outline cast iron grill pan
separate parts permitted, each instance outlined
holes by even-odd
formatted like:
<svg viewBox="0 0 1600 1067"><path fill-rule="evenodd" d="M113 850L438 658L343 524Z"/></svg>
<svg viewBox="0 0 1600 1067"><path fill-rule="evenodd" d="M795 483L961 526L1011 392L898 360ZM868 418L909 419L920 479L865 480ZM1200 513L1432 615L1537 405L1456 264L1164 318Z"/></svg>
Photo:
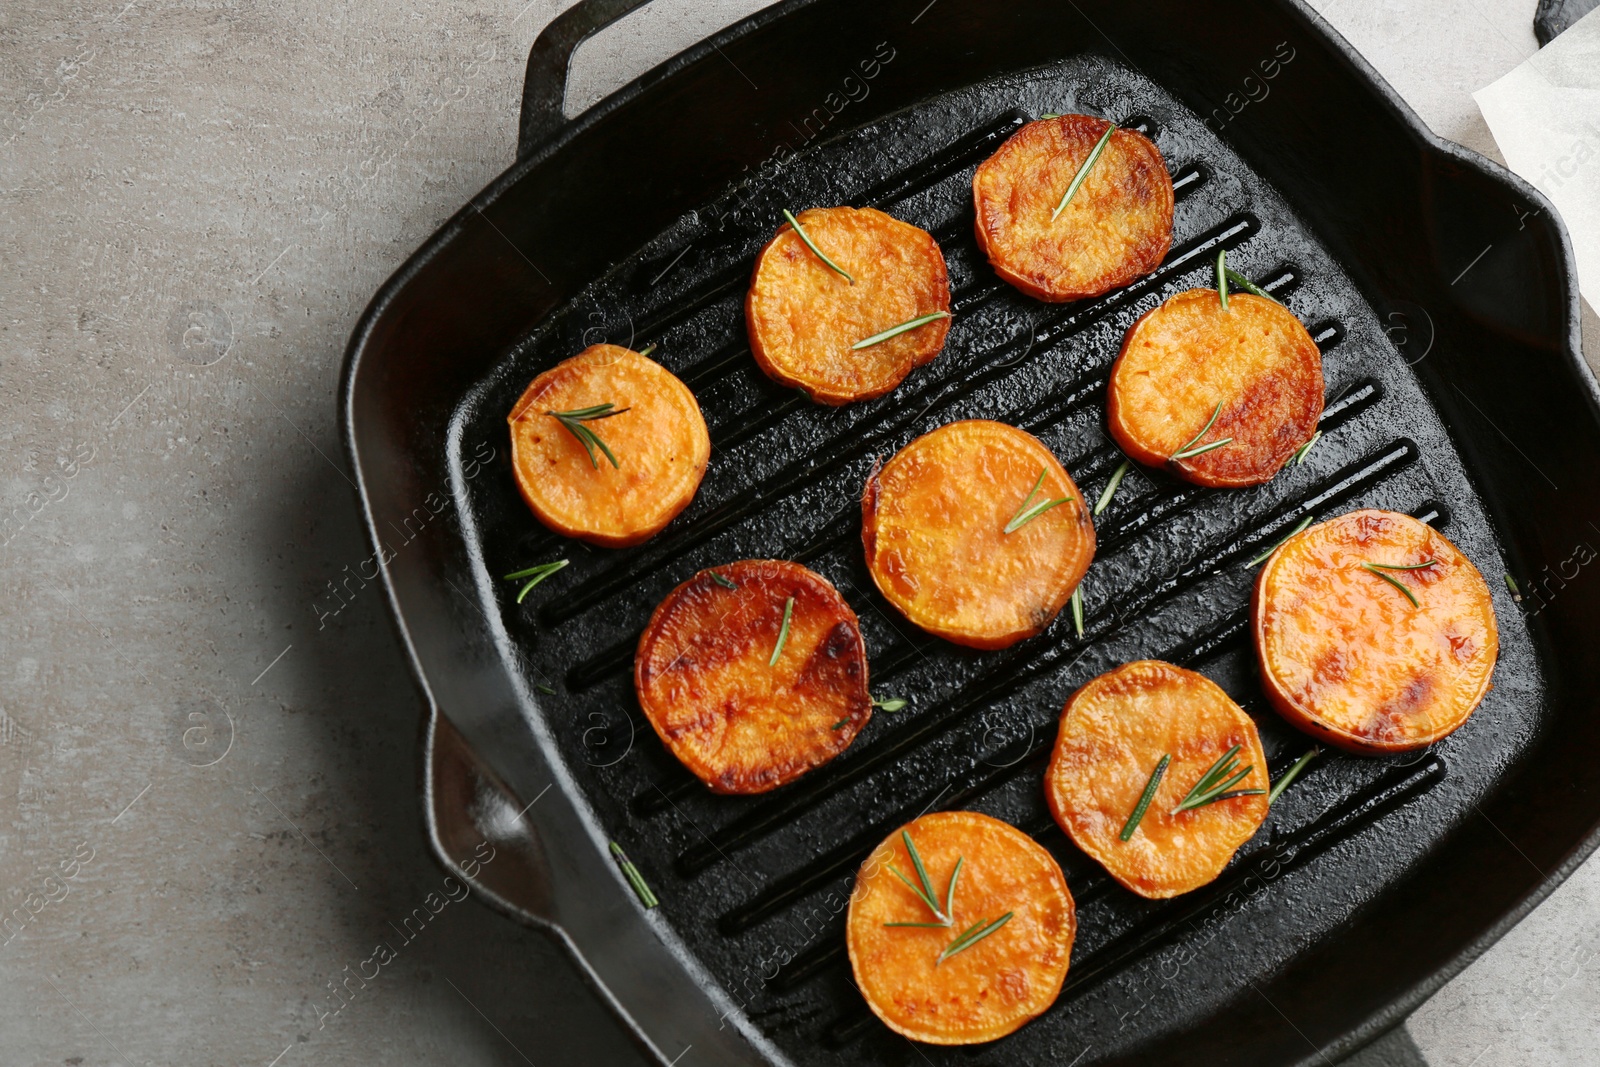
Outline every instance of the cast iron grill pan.
<svg viewBox="0 0 1600 1067"><path fill-rule="evenodd" d="M510 665L528 691L554 690L537 705L586 806L641 868L674 931L770 1041L796 1063L1111 1063L1239 998L1382 895L1467 812L1532 735L1543 683L1522 617L1500 587L1503 554L1449 435L1359 292L1282 199L1185 108L1121 62L1090 54L943 95L815 146L739 190L737 211L689 214L547 318L456 407L450 440L464 454L487 441L499 457L485 475L456 485L468 546L513 646ZM1046 813L1040 779L1064 698L1093 675L1133 658L1160 657L1206 672L1257 718L1274 776L1311 744L1265 708L1246 635L1250 560L1300 523L1367 506L1407 511L1448 532L1495 587L1502 648L1492 691L1466 727L1430 750L1401 758L1316 760L1215 885L1172 901L1150 902L1123 891L1065 839ZM1305 321L1323 351L1328 401L1316 449L1265 486L1241 491L1198 489L1136 466L1096 525L1100 549L1083 587L1087 632L1078 638L1066 611L1044 635L1000 652L976 654L921 635L877 594L862 561L858 496L871 465L922 433L959 418L993 418L1023 426L1050 445L1092 503L1122 457L1105 434L1105 378L1124 332L1138 316L1179 290L1208 285L1217 249ZM632 649L656 602L699 568L748 557L796 558L831 578L860 614L875 694L913 700L903 713L880 713L846 753L791 785L758 798L712 796L668 755L641 716L632 691ZM876 1022L853 987L843 951L843 912L856 865L894 827L924 810L978 809L1021 826L1059 859L1079 906L1079 931L1065 988L1054 1008L1013 1036L972 1050L913 1046ZM948 259L956 315L945 352L885 398L832 410L765 379L748 354L742 304L755 253L790 207L871 204L934 233ZM660 346L654 355L694 388L713 436L712 460L696 501L654 540L624 551L594 550L543 531L517 496L506 461L506 412L535 374L593 342ZM975 166L1030 117L1052 110L1097 113L1153 137L1171 169L1177 196L1172 253L1150 277L1097 299L1050 306L1023 297L995 278L973 242L970 179ZM563 556L573 562L518 607L500 573Z"/></svg>

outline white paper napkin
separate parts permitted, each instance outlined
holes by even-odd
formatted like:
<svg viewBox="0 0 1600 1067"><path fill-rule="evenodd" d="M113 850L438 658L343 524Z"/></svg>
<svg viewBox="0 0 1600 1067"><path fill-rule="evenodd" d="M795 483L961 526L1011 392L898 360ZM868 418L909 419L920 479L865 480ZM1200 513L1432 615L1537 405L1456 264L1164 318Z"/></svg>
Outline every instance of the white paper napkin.
<svg viewBox="0 0 1600 1067"><path fill-rule="evenodd" d="M1591 305L1600 308L1600 9L1594 10L1502 78L1473 95L1510 168L1550 198L1569 228L1576 255L1580 290Z"/></svg>

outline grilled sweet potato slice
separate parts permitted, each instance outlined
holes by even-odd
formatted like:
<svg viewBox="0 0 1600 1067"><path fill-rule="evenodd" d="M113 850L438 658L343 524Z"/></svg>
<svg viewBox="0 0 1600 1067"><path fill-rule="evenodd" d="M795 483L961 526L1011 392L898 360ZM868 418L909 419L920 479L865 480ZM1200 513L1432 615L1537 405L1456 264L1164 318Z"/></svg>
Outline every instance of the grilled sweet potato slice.
<svg viewBox="0 0 1600 1067"><path fill-rule="evenodd" d="M786 222L759 255L745 306L751 351L765 373L780 383L799 388L814 400L831 406L879 396L895 388L915 368L933 360L942 349L949 327L948 317L939 318L862 349L852 347L891 328L936 312L950 312L950 295L945 260L935 240L923 230L872 208L833 207L806 210L797 216L806 237L855 281L850 281L823 261Z"/></svg>
<svg viewBox="0 0 1600 1067"><path fill-rule="evenodd" d="M640 543L661 530L694 498L711 452L707 428L693 394L675 375L646 357L622 347L602 344L590 347L537 376L515 404L509 416L514 477L525 500L541 522L558 533L610 548ZM604 446L584 442L551 412L576 413L584 418L574 424L592 433ZM609 403L610 412L596 410Z"/></svg>
<svg viewBox="0 0 1600 1067"><path fill-rule="evenodd" d="M1062 198L1110 124L1104 120L1084 115L1064 115L1027 124L976 169L973 180L976 240L998 275L1022 291L1041 300L1059 302L1100 295L1149 273L1160 264L1171 244L1174 196L1172 184L1158 148L1136 131L1117 129L1060 215L1053 217Z"/></svg>
<svg viewBox="0 0 1600 1067"><path fill-rule="evenodd" d="M1362 754L1394 753L1427 746L1459 728L1487 693L1498 652L1498 632L1489 589L1477 568L1442 534L1407 514L1365 508L1313 526L1287 540L1267 561L1258 576L1252 601L1252 627L1263 686L1274 707L1293 725L1339 748Z"/></svg>
<svg viewBox="0 0 1600 1067"><path fill-rule="evenodd" d="M1067 700L1044 786L1053 816L1067 834L1126 888L1146 898L1165 898L1188 892L1217 878L1238 848L1262 825L1269 807L1264 793L1227 796L1237 790L1268 790L1267 762L1253 721L1223 690L1203 676L1158 660L1132 662L1092 679ZM1232 771L1216 779L1216 785L1227 785L1217 800L1181 811L1174 810L1233 747L1238 746ZM1120 838L1163 756L1170 756L1153 798L1127 841ZM1230 785L1227 780L1248 768L1248 772Z"/></svg>
<svg viewBox="0 0 1600 1067"><path fill-rule="evenodd" d="M990 1042L1016 1030L1054 1003L1066 974L1076 927L1074 902L1058 864L1046 850L1016 828L984 814L961 811L925 814L892 834L862 864L850 899L846 941L856 983L873 1011L888 1027L913 1040L944 1046ZM918 859L941 912L938 917L901 877L921 888ZM896 923L940 922L944 916L950 924L930 927L885 925ZM1005 921L977 940L971 937L1006 916ZM965 933L967 947L951 952ZM917 854L914 860L905 845L908 837ZM954 898L946 898L954 878Z"/></svg>
<svg viewBox="0 0 1600 1067"><path fill-rule="evenodd" d="M1228 309L1223 311L1217 290L1199 289L1179 293L1140 318L1128 331L1110 376L1108 415L1110 432L1129 457L1151 466L1162 466L1187 481L1210 487L1240 487L1268 482L1315 431L1323 409L1324 389L1320 351L1298 319L1278 302L1241 292L1230 293Z"/></svg>
<svg viewBox="0 0 1600 1067"><path fill-rule="evenodd" d="M831 583L808 568L789 561L748 560L702 571L679 586L657 607L639 642L635 665L635 686L642 710L671 752L716 793L753 794L771 790L830 760L847 747L871 718L866 652L856 615Z"/></svg>
<svg viewBox="0 0 1600 1067"><path fill-rule="evenodd" d="M1096 540L1090 513L1065 469L1041 441L1016 427L983 419L948 424L912 441L870 477L862 498L864 547L869 571L882 594L916 626L956 643L983 649L1001 648L1043 631L1067 602L1092 560ZM1065 497L1065 501L1018 523L1028 512Z"/></svg>

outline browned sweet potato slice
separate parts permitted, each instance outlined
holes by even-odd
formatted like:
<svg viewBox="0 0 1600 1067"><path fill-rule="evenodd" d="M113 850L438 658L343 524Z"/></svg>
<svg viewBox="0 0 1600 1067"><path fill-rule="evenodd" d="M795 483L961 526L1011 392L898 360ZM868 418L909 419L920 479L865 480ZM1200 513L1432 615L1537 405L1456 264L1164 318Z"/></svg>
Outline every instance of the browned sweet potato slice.
<svg viewBox="0 0 1600 1067"><path fill-rule="evenodd" d="M1488 587L1476 567L1441 533L1406 514L1365 508L1308 528L1277 548L1259 573L1252 602L1252 626L1264 690L1278 711L1295 726L1332 745L1355 753L1382 754L1422 748L1446 736L1465 722L1487 692L1498 652L1497 626Z"/></svg>
<svg viewBox="0 0 1600 1067"><path fill-rule="evenodd" d="M1254 722L1216 684L1199 674L1157 660L1133 662L1094 678L1068 699L1045 782L1046 797L1057 822L1079 847L1101 863L1116 880L1142 897L1165 898L1193 890L1217 878L1239 847L1261 826L1269 808L1265 794L1227 796L1236 790L1268 790L1267 764ZM1250 771L1210 804L1174 811L1232 747L1239 746L1232 772L1217 779L1219 785L1248 767ZM1171 756L1152 800L1127 842L1120 836L1163 757Z"/></svg>
<svg viewBox="0 0 1600 1067"><path fill-rule="evenodd" d="M1240 292L1230 293L1228 310L1222 310L1216 290L1200 289L1179 293L1140 318L1128 332L1110 376L1108 417L1111 434L1132 459L1151 466L1162 466L1187 481L1211 487L1242 487L1267 482L1314 433L1323 409L1324 391L1320 351L1296 316L1275 301ZM1227 438L1228 444L1199 451Z"/></svg>
<svg viewBox="0 0 1600 1067"><path fill-rule="evenodd" d="M870 478L863 495L863 541L869 570L881 593L917 626L959 644L986 649L1001 648L1043 631L1067 602L1093 558L1095 539L1090 513L1069 475L1044 444L1023 430L994 421L970 420L949 424L912 441ZM1017 526L1015 520L1043 504L1066 498Z"/></svg>
<svg viewBox="0 0 1600 1067"><path fill-rule="evenodd" d="M657 607L639 642L634 679L641 708L670 751L716 793L754 794L771 790L830 760L846 748L871 718L866 654L856 615L830 582L813 571L789 561L746 560L703 571L679 586Z"/></svg>
<svg viewBox="0 0 1600 1067"><path fill-rule="evenodd" d="M667 525L693 499L709 459L710 444L706 426L692 392L673 374L645 356L615 345L594 345L537 376L509 413L514 475L522 495L539 520L558 533L604 546L619 547L643 542ZM606 449L590 444L589 450L552 412L583 412L609 403L615 413L577 423L597 436Z"/></svg>
<svg viewBox="0 0 1600 1067"><path fill-rule="evenodd" d="M941 352L949 326L948 318L939 318L863 349L852 347L888 329L935 312L950 312L950 297L946 265L937 243L926 231L871 208L834 207L806 210L797 216L802 228L820 250L854 279L853 283L825 263L786 222L759 255L745 305L752 354L767 375L783 384L800 388L814 400L831 406L880 396L896 387L913 369L932 360Z"/></svg>
<svg viewBox="0 0 1600 1067"><path fill-rule="evenodd" d="M1027 124L976 169L973 180L976 238L998 275L1031 297L1056 302L1097 296L1147 274L1158 266L1170 248L1174 199L1171 181L1157 146L1136 131L1117 129L1060 216L1052 218L1060 201L1110 124L1086 115L1065 115Z"/></svg>
<svg viewBox="0 0 1600 1067"><path fill-rule="evenodd" d="M963 811L926 814L891 834L863 863L850 899L846 941L856 983L873 1011L888 1027L913 1040L944 1046L990 1042L1019 1028L1054 1003L1066 974L1076 926L1074 902L1058 864L1046 850L1016 828L986 815ZM896 873L920 887L921 879L904 841L909 836L940 908L939 917ZM938 921L948 917L949 926L911 927L885 924ZM946 898L958 859L962 862L952 902ZM978 940L970 936L1008 915L1004 922ZM950 951L966 933L968 947Z"/></svg>

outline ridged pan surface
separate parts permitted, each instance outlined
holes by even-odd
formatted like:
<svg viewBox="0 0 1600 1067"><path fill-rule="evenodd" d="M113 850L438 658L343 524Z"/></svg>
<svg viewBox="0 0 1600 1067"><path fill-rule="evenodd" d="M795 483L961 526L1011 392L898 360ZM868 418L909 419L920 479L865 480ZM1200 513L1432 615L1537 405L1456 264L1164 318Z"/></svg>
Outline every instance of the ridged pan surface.
<svg viewBox="0 0 1600 1067"><path fill-rule="evenodd" d="M463 460L493 445L497 460L457 490L470 548L499 597L483 608L502 620L512 646L504 651L600 825L632 855L674 929L763 1031L797 1063L1095 1064L1123 1059L1152 1037L1191 1026L1368 907L1382 907L1386 888L1460 820L1535 733L1542 682L1522 617L1500 586L1504 566L1494 532L1440 421L1368 304L1286 204L1189 111L1141 76L1105 57L1090 55L973 86L808 148L679 222L548 319L458 406L452 430ZM1311 744L1265 707L1245 634L1252 559L1298 524L1363 506L1411 512L1445 530L1496 588L1502 652L1489 697L1459 732L1426 753L1376 760L1326 754L1274 807L1267 824L1214 885L1173 901L1144 901L1119 888L1066 840L1047 815L1040 778L1065 697L1092 676L1129 660L1156 656L1206 672L1258 719L1274 777ZM1066 611L1044 635L1001 652L976 654L919 634L876 593L861 559L859 495L871 467L917 435L958 418L992 418L1028 428L1051 447L1092 502L1122 458L1105 434L1105 377L1129 324L1175 291L1207 285L1220 246L1233 266L1286 301L1323 347L1328 398L1322 438L1306 460L1255 490L1202 490L1136 467L1097 524L1099 551L1083 587L1087 634L1078 638ZM712 796L670 757L641 717L632 691L632 649L655 604L697 568L753 556L799 559L832 579L862 617L875 695L912 700L904 712L878 714L852 747L830 764L765 797ZM1014 1035L976 1050L913 1046L876 1022L853 987L843 949L844 910L856 865L885 834L920 811L974 808L1019 825L1059 858L1081 911L1070 973L1056 1006ZM747 352L742 302L754 256L789 207L873 205L935 233L949 262L956 316L945 353L885 398L831 410L765 379ZM697 499L659 537L626 551L593 550L547 533L524 508L505 460L506 412L537 372L597 341L645 346L694 389L712 432L713 457ZM1067 110L1101 114L1153 136L1174 175L1177 197L1172 253L1150 277L1098 299L1054 307L1025 298L997 280L973 244L970 180L974 167L1028 118ZM502 574L562 557L572 562L519 606Z"/></svg>

